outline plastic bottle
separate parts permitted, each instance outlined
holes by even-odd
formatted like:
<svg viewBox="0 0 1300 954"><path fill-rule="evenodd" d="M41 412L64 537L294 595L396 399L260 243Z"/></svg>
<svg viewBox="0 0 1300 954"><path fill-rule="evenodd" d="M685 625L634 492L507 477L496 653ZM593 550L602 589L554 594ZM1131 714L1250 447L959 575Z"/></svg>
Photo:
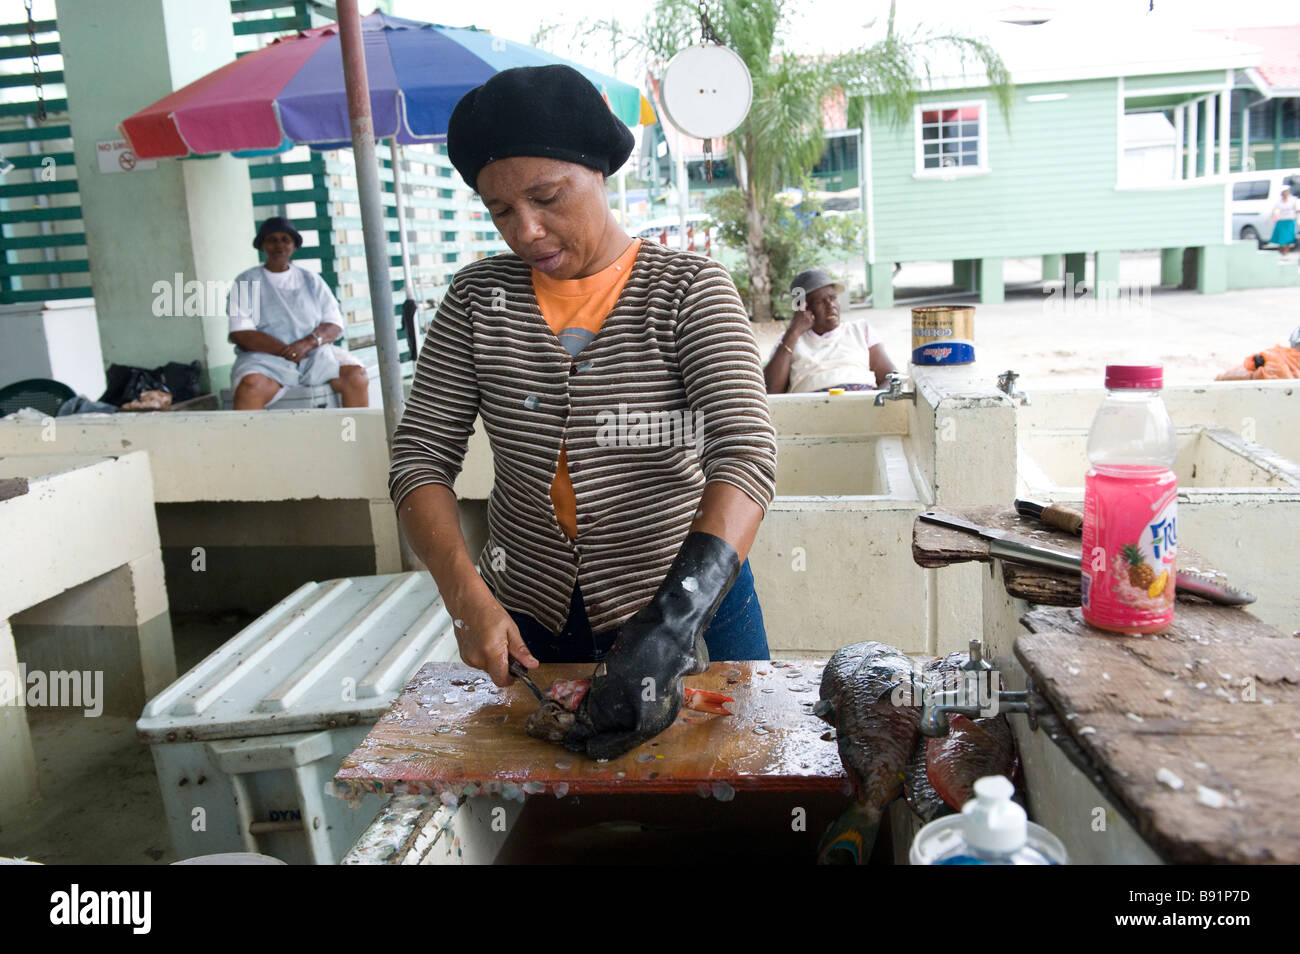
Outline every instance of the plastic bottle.
<svg viewBox="0 0 1300 954"><path fill-rule="evenodd" d="M938 819L924 826L913 841L909 858L913 865L1052 865L1069 863L1063 844L1047 830L1027 820L1024 809L1012 800L1014 786L1004 776L986 776L974 783L974 797L965 803L961 814Z"/></svg>
<svg viewBox="0 0 1300 954"><path fill-rule="evenodd" d="M1174 618L1177 478L1171 469L1177 455L1177 441L1173 424L1161 398L1162 370L1160 365L1107 365L1105 382L1108 393L1092 424L1086 449L1091 467L1085 478L1081 588L1083 617L1094 627L1115 632L1156 633L1168 628Z"/></svg>

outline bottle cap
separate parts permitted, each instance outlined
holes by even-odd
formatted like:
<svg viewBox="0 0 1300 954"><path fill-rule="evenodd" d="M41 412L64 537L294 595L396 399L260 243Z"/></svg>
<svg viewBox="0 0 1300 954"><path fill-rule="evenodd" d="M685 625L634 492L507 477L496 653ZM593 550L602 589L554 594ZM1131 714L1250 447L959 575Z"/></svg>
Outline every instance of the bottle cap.
<svg viewBox="0 0 1300 954"><path fill-rule="evenodd" d="M963 821L963 835L970 846L978 850L994 853L1011 853L1023 847L1027 840L1027 817L1023 808L1012 800L1014 785L1003 776L987 776L977 780L974 785L975 797L967 801L962 809Z"/></svg>
<svg viewBox="0 0 1300 954"><path fill-rule="evenodd" d="M1105 367L1105 388L1110 389L1158 389L1162 388L1163 374L1162 365L1116 365L1112 364Z"/></svg>

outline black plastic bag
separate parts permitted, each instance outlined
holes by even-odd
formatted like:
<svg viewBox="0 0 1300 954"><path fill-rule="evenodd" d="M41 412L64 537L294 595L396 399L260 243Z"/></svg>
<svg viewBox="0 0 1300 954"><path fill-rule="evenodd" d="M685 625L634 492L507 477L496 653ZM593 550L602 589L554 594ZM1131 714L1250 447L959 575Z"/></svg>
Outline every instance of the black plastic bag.
<svg viewBox="0 0 1300 954"><path fill-rule="evenodd" d="M119 407L140 397L145 391L160 390L171 394L173 405L200 395L200 364L197 360L186 364L171 362L154 369L150 369L112 364L106 372L107 388L100 400Z"/></svg>
<svg viewBox="0 0 1300 954"><path fill-rule="evenodd" d="M142 368L112 364L106 372L107 388L99 400L119 407L138 398L145 391L154 390L171 391L161 373L162 369L152 370Z"/></svg>
<svg viewBox="0 0 1300 954"><path fill-rule="evenodd" d="M161 374L168 389L173 396L173 405L200 395L200 364L197 360L187 364L171 362L154 371Z"/></svg>

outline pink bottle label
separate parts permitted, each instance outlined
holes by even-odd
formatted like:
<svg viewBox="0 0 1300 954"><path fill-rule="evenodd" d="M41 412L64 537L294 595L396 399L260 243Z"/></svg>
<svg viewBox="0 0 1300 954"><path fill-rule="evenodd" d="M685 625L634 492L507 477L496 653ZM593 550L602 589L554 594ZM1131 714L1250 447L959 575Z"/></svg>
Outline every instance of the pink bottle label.
<svg viewBox="0 0 1300 954"><path fill-rule="evenodd" d="M1083 531L1082 605L1084 619L1096 627L1119 632L1158 632L1173 622L1177 546L1176 519L1177 482L1173 471L1146 467L1108 469L1104 474L1092 469L1086 474Z"/></svg>

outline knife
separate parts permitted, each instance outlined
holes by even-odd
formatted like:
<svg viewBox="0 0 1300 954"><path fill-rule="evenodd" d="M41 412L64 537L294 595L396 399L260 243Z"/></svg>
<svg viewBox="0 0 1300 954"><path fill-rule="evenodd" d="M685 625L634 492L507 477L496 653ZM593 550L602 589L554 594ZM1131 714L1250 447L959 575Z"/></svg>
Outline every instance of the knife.
<svg viewBox="0 0 1300 954"><path fill-rule="evenodd" d="M1247 591L1224 584L1198 573L1179 569L1175 575L1176 589L1194 594L1205 599L1225 605L1246 605L1256 601L1256 597ZM1077 535L1081 534L1083 515L1078 511L1059 503L1044 504L1040 502L1026 499L1017 499L1013 502L1017 511L1022 516L1038 519L1044 523Z"/></svg>
<svg viewBox="0 0 1300 954"><path fill-rule="evenodd" d="M512 657L509 659L508 668L509 673L523 682L528 689L535 695L539 702L546 702L547 700L545 695L534 682L528 674L527 669L518 661Z"/></svg>
<svg viewBox="0 0 1300 954"><path fill-rule="evenodd" d="M1081 573L1081 557L1061 551L1020 542L1010 538L1007 531L983 527L962 519L932 511L926 511L919 515L923 521L975 534L988 541L989 555L1016 562L1074 573Z"/></svg>

